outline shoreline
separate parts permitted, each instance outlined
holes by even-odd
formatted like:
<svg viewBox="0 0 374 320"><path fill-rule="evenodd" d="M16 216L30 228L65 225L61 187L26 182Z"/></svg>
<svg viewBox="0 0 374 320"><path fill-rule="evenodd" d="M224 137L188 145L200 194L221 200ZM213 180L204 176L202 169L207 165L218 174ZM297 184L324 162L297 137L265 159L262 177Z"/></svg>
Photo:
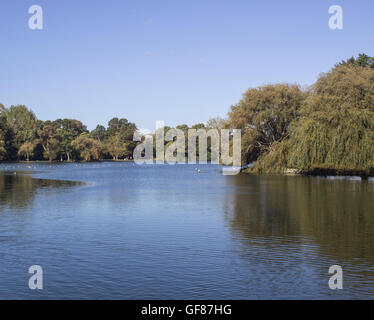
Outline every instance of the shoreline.
<svg viewBox="0 0 374 320"><path fill-rule="evenodd" d="M315 168L307 170L291 169L286 169L282 172L276 173L261 173L251 172L248 167L239 172L245 174L260 175L271 175L294 176L324 177L359 177L363 180L367 180L374 177L374 172L362 170L352 169L341 169L319 168ZM103 159L105 160L89 161L60 161L56 160L52 161L44 160L17 161L0 161L0 166L3 164L56 164L79 163L92 163L111 162L115 163L134 162L134 160L123 160ZM196 165L200 165L197 162Z"/></svg>
<svg viewBox="0 0 374 320"><path fill-rule="evenodd" d="M278 175L289 176L294 176L325 177L331 176L335 177L361 177L364 181L370 178L374 178L374 172L364 170L350 169L338 169L316 168L307 170L291 169L287 169L282 172L278 173ZM240 172L247 174L262 175L277 175L277 173L265 173L261 174L252 172L247 169L245 169Z"/></svg>
<svg viewBox="0 0 374 320"><path fill-rule="evenodd" d="M87 161L81 160L83 161L66 161L68 160L63 161L55 160L51 161L45 160L34 160L26 161L22 160L16 161L0 161L0 165L3 164L12 164L19 163L26 164L31 163L29 164L38 163L44 163L48 164L48 163L52 164L61 163L88 163L107 162L134 162L134 160L118 160L106 159L102 159L104 160Z"/></svg>

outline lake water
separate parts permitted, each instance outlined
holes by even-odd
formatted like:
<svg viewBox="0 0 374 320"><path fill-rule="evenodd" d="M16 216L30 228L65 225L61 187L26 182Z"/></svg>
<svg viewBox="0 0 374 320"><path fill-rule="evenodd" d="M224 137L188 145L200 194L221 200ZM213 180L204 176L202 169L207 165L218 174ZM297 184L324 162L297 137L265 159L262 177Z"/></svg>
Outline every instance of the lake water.
<svg viewBox="0 0 374 320"><path fill-rule="evenodd" d="M374 182L354 179L337 179L282 176L221 175L219 166L199 165L201 173L195 173L192 165L149 165L139 166L130 162L113 163L112 162L79 164L0 164L0 299L7 299L289 299L296 298L313 299L374 298ZM331 290L328 285L330 265L341 265L344 273L344 290ZM32 265L41 265L44 273L44 290L30 290L28 268Z"/></svg>

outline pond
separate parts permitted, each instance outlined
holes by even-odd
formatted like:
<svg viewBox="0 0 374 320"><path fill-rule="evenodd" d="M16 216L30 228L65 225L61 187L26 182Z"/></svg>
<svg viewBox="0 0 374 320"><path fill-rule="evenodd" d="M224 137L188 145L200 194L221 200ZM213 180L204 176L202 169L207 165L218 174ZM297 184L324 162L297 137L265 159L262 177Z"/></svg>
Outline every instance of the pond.
<svg viewBox="0 0 374 320"><path fill-rule="evenodd" d="M131 162L101 162L103 163L29 164L0 164L0 299L317 299L374 298L374 182L357 179L290 176L255 176L244 174L224 176L219 165L137 165ZM331 290L327 284L331 275L327 272L332 264L343 267L343 290ZM30 290L28 268L33 265L40 265L43 269L43 290Z"/></svg>

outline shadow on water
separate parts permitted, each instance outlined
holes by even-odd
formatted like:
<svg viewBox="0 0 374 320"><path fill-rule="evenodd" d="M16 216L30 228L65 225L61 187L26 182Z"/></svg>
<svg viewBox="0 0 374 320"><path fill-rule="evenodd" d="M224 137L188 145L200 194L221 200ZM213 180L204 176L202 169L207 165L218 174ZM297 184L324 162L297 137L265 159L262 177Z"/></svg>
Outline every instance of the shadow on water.
<svg viewBox="0 0 374 320"><path fill-rule="evenodd" d="M359 262L371 266L374 262L374 183L366 181L354 181L347 179L336 179L301 177L273 176L263 177L244 175L239 175L227 180L230 185L234 186L232 195L227 195L227 202L231 206L225 210L232 230L240 234L242 239L249 242L256 238L269 239L277 239L281 242L291 238L310 239L327 255L334 258L338 261L344 261L354 264Z"/></svg>
<svg viewBox="0 0 374 320"><path fill-rule="evenodd" d="M48 192L61 191L69 189L76 186L81 186L85 183L73 181L55 180L34 178L28 175L29 172L0 172L0 214L4 208L21 209L26 209L32 202L35 196L39 191Z"/></svg>

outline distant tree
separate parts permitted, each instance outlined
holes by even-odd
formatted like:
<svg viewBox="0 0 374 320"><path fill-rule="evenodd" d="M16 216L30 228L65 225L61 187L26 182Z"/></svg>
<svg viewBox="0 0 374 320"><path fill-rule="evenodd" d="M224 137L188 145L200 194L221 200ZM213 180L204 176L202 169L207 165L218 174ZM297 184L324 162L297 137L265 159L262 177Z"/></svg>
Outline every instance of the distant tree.
<svg viewBox="0 0 374 320"><path fill-rule="evenodd" d="M73 148L76 150L80 157L84 159L86 161L96 160L100 160L102 151L103 151L103 147L102 143L96 140L91 138L86 134L82 134L82 135L76 138L72 143Z"/></svg>
<svg viewBox="0 0 374 320"><path fill-rule="evenodd" d="M6 129L3 123L2 119L5 120L5 124L7 122L3 116L2 118L0 113L0 160L2 160L6 158L7 156L7 151L5 147L5 137L4 130L6 130ZM4 106L0 104L0 110L2 106L3 107Z"/></svg>
<svg viewBox="0 0 374 320"><path fill-rule="evenodd" d="M32 142L24 142L26 143L22 144L18 152L19 155L21 156L25 156L27 161L28 161L30 160L30 156L32 156L35 146L36 145Z"/></svg>
<svg viewBox="0 0 374 320"><path fill-rule="evenodd" d="M219 130L224 128L225 126L225 120L219 117L215 117L217 118L212 118L207 121L206 126L207 128L212 129L217 129Z"/></svg>
<svg viewBox="0 0 374 320"><path fill-rule="evenodd" d="M187 133L189 128L187 124L183 124L181 125L177 125L176 128L177 129L184 131L186 133Z"/></svg>
<svg viewBox="0 0 374 320"><path fill-rule="evenodd" d="M90 136L94 139L99 140L97 141L103 142L105 138L106 132L106 131L105 127L101 125L97 125L95 129L90 132Z"/></svg>
<svg viewBox="0 0 374 320"><path fill-rule="evenodd" d="M199 123L194 125L193 126L192 124L191 129L198 129L196 130L200 129L204 129L205 127L204 123Z"/></svg>
<svg viewBox="0 0 374 320"><path fill-rule="evenodd" d="M124 157L128 159L133 159L133 152L136 146L136 143L132 141L126 141L125 144L125 148Z"/></svg>
<svg viewBox="0 0 374 320"><path fill-rule="evenodd" d="M114 135L109 137L106 141L106 149L108 152L113 158L113 160L118 160L119 157L124 155L125 153L126 147L124 139L121 136L120 132L118 132L118 133Z"/></svg>
<svg viewBox="0 0 374 320"><path fill-rule="evenodd" d="M72 133L75 137L83 133L88 133L87 127L81 121L74 119L69 119L65 118L63 119L58 119L54 121L53 122L53 123L56 127Z"/></svg>
<svg viewBox="0 0 374 320"><path fill-rule="evenodd" d="M363 67L369 67L374 68L374 58L369 56L365 54L359 54L357 58L354 63L356 65Z"/></svg>
<svg viewBox="0 0 374 320"><path fill-rule="evenodd" d="M106 132L107 134L107 136L112 136L116 134L122 130L123 131L125 131L130 124L128 120L125 118L118 119L117 117L113 118L108 122L108 127Z"/></svg>
<svg viewBox="0 0 374 320"><path fill-rule="evenodd" d="M11 127L14 134L14 145L17 150L26 142L32 142L36 139L37 133L37 119L34 113L30 110L28 110L26 106L22 105L18 105L16 106L12 106L4 112L6 116L8 124Z"/></svg>
<svg viewBox="0 0 374 320"><path fill-rule="evenodd" d="M4 106L0 104L0 156L0 160L12 160L16 159L17 155L17 151L14 145L14 134L12 128L9 126L6 115L6 110Z"/></svg>
<svg viewBox="0 0 374 320"><path fill-rule="evenodd" d="M6 158L7 154L5 147L5 143L3 139L0 138L0 160L4 160Z"/></svg>
<svg viewBox="0 0 374 320"><path fill-rule="evenodd" d="M350 58L339 63L335 65L335 67L343 65L354 65L362 67L367 67L374 68L374 57L371 57L363 53L361 54L359 54L357 58L353 57L353 56Z"/></svg>
<svg viewBox="0 0 374 320"><path fill-rule="evenodd" d="M15 160L20 157L30 160L31 156L34 159L39 160L44 158L52 161L58 158L62 161L66 159L68 161L80 157L87 159L88 153L90 153L90 159L100 159L105 145L109 151L104 155L109 155L116 159L123 156L130 159L137 142L132 141L134 133L137 129L135 123L130 122L124 118L114 118L109 121L107 131L104 126L98 125L95 130L89 132L86 127L81 121L73 119L57 119L53 121L44 121L38 120L33 112L22 105L11 106L8 110L3 104L0 104L0 160ZM87 143L86 147L83 147L83 143ZM88 139L95 140L98 144ZM75 147L72 145L75 140ZM97 152L99 149L99 157Z"/></svg>
<svg viewBox="0 0 374 320"><path fill-rule="evenodd" d="M105 145L106 145L110 155L115 159L123 155L127 155L127 157L131 157L136 144L133 140L134 133L137 129L135 124L130 122L124 118L119 119L117 118L112 118L108 123L108 127L106 131ZM116 145L111 145L112 142ZM121 152L118 151L121 150Z"/></svg>
<svg viewBox="0 0 374 320"><path fill-rule="evenodd" d="M37 142L42 146L43 150L43 156L50 161L53 161L61 151L61 137L53 125L51 121L47 121L43 123L41 128L37 132L39 140L38 138Z"/></svg>
<svg viewBox="0 0 374 320"><path fill-rule="evenodd" d="M67 161L71 161L71 156L73 152L72 141L77 137L72 134L74 133L61 129L57 129L56 131L61 138L60 141L61 141L60 148L61 146L60 158L62 162L63 160L63 156L65 155Z"/></svg>
<svg viewBox="0 0 374 320"><path fill-rule="evenodd" d="M61 138L61 161L64 154L68 162L69 160L70 162L73 151L73 148L71 144L73 140L83 133L88 133L87 127L79 120L71 119L57 119L52 123L57 132Z"/></svg>

